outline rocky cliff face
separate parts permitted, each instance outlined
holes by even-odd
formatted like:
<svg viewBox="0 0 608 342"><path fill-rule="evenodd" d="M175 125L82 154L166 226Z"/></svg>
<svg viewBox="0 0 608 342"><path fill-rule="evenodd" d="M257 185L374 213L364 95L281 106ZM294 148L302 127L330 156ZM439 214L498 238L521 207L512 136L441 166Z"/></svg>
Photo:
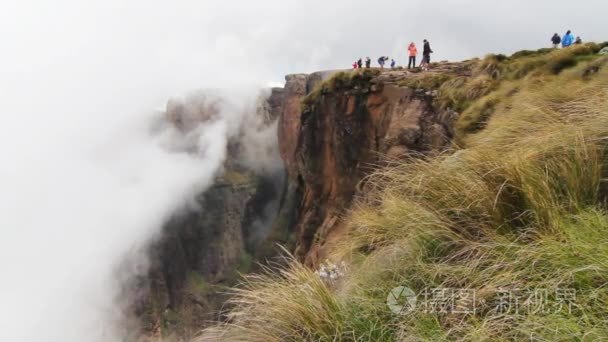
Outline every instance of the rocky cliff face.
<svg viewBox="0 0 608 342"><path fill-rule="evenodd" d="M355 82L341 81L339 74L333 81L333 88L318 91L311 94L320 81L328 78L329 74L295 75L287 76L284 97L284 106L279 121L279 139L280 151L288 173L288 191L293 198L295 211L292 229L296 236L295 255L310 265L316 265L324 256L324 246L339 237L342 232L341 216L350 206L357 191L357 186L368 173L386 160L385 156L396 159L422 156L442 151L449 146L453 134L452 126L457 114L448 110L437 110L433 104L433 92L398 86L400 80L412 76L405 71L385 71L380 75L367 77ZM307 106L300 105L305 100Z"/></svg>
<svg viewBox="0 0 608 342"><path fill-rule="evenodd" d="M142 280L147 290L135 307L136 312L142 322L145 335L174 336L178 338L188 338L213 321L221 320L221 312L227 297L225 293L228 288L236 284L240 273L248 273L254 265L254 255L259 251L261 243L268 241L268 228L274 220L283 189L284 171L281 166L260 164L255 167L248 162L250 154L261 153L273 164L272 154L278 156L276 141L268 147L264 136L257 136L268 129L272 135L276 134L275 121L283 110L283 89L274 89L259 104L256 115L244 117L248 127L230 141L227 160L214 185L196 198L195 203L175 214L165 226L161 238L150 248L151 266L148 279ZM173 100L168 102L166 115L170 122L180 130L186 132L199 123L212 119L220 113L221 100L201 94L183 101ZM250 151L257 146L262 151Z"/></svg>
<svg viewBox="0 0 608 342"><path fill-rule="evenodd" d="M223 318L218 313L226 301L225 289L235 284L238 272L248 273L255 261L262 262L277 253L276 243L281 244L309 265L314 266L325 258L325 247L340 239L345 229L341 218L361 188L363 178L389 159L420 158L444 150L450 145L453 134L452 126L457 114L449 110L438 110L434 104L434 92L400 86L401 81L416 76L405 71L385 71L381 74L368 71L362 74L338 74L330 71L310 74L287 75L285 88L274 88L258 110L260 121L249 123L245 126L272 128L278 137L278 145L261 154L279 153L285 168L252 170L242 163L242 152L252 144L244 143L251 137L244 133L231 142L224 172L213 187L197 198L198 209L178 213L165 227L163 236L153 248L152 268L148 282L150 289L149 294L138 307L140 317L144 318L147 333L174 332L181 336L190 336L211 321ZM168 105L167 116L178 128L185 130L195 122L215 117L218 111L218 103L204 98L187 104L171 101Z"/></svg>

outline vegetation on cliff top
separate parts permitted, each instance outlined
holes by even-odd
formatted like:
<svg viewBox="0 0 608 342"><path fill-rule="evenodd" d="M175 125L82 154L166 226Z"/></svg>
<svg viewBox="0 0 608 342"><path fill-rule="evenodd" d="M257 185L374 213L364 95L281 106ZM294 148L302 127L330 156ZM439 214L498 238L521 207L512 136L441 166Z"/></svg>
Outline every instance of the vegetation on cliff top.
<svg viewBox="0 0 608 342"><path fill-rule="evenodd" d="M361 69L363 70L344 71L338 72L334 74L326 80L318 84L302 101L302 111L305 112L312 110L321 96L326 94L335 92L338 90L345 89L354 90L368 88L371 80L381 72L376 69Z"/></svg>
<svg viewBox="0 0 608 342"><path fill-rule="evenodd" d="M576 66L579 62L601 59L597 53L603 46L608 46L608 42L600 44L591 43L574 46L568 49L540 49L535 51L527 50L520 51L508 57L504 55L488 55L482 60L472 60L462 64L464 72L437 72L421 73L405 79L400 82L400 86L437 90L435 105L440 109L451 109L462 114L455 126L457 144L462 144L465 136L481 129L499 104L508 103L510 99L529 78L539 78L558 74L567 69ZM604 58L600 63L606 63Z"/></svg>
<svg viewBox="0 0 608 342"><path fill-rule="evenodd" d="M413 160L379 170L367 179L373 190L360 199L347 218L351 234L333 248L335 260L347 260L350 266L346 276L338 283L328 283L294 260L286 268L268 269L262 274L249 276L232 301L236 308L230 313L230 323L205 333L203 339L220 337L225 340L270 341L498 341L521 340L546 341L593 341L608 338L608 218L606 177L608 173L608 59L592 56L593 46L587 45L566 50L516 54L509 58L490 56L475 64L472 76L458 86L455 78L441 84L440 92L452 86L451 105L462 103L463 115L459 123L465 148L428 160ZM429 297L418 295L418 306L405 314L393 313L386 304L389 293L401 285L419 293L443 294L443 302L429 306ZM464 302L455 293L474 295L476 300ZM460 310L446 306L451 298ZM473 97L468 91L482 88Z"/></svg>

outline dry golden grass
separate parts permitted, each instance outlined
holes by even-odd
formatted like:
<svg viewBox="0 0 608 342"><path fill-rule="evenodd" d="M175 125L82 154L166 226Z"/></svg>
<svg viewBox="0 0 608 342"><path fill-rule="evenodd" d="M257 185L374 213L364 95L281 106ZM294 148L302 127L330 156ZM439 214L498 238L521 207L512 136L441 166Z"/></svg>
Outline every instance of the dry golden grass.
<svg viewBox="0 0 608 342"><path fill-rule="evenodd" d="M447 83L443 86L443 106L453 108L462 113L455 127L457 144L463 145L465 136L485 128L490 117L502 108L512 106L514 97L517 93L522 91L532 98L539 98L533 89L542 89L545 102L541 107L545 105L553 106L574 98L581 98L580 94L585 94L585 87L589 86L586 80L586 75L592 75L604 66L607 62L608 58L602 58L594 54L597 49L596 45L591 43L566 49L551 50L529 55L524 54L520 57L507 59L498 58L494 55L490 55L479 63L476 70L477 76L471 80L464 80L460 83L451 85ZM552 76L563 72L569 75L562 78L563 82L574 83L567 86L545 87L545 81L552 80ZM485 76L492 75L493 84L486 77L486 84L477 79ZM586 60L592 61L580 67L569 69ZM516 98L524 104L529 101L525 98Z"/></svg>

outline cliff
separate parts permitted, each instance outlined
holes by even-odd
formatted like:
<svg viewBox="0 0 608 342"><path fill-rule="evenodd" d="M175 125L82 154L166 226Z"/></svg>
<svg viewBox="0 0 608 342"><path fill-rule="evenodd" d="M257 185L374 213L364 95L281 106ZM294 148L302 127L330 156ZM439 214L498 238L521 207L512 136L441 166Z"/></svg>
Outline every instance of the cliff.
<svg viewBox="0 0 608 342"><path fill-rule="evenodd" d="M266 140L268 133L274 136L276 120L282 109L283 90L277 88L262 96L254 113L243 113L244 128L229 141L228 155L223 168L217 175L215 182L210 188L198 195L192 204L176 213L165 225L161 236L149 249L151 267L147 278L141 280L141 297L137 299L133 309L141 321L144 334L150 336L172 336L179 339L189 338L211 322L222 319L221 311L229 308L224 306L227 299L226 290L237 283L241 273L247 273L256 268L254 256L263 249L262 244L268 240L268 227L275 217L283 190L284 170L280 164L276 139ZM165 115L169 122L185 134L197 126L219 115L225 99L204 93L197 93L183 100L172 99L168 102ZM253 166L250 159L261 153L265 154L263 162L258 160ZM261 151L251 151L256 148Z"/></svg>
<svg viewBox="0 0 608 342"><path fill-rule="evenodd" d="M231 141L225 168L213 187L197 197L196 208L178 213L166 224L162 238L151 248L152 266L147 284L148 290L136 309L148 334L191 336L212 321L225 318L218 311L229 309L224 303L229 299L224 290L236 284L240 273L247 273L279 252L277 244L284 246L309 265L316 265L325 258L326 247L339 240L344 232L343 216L350 208L355 196L365 188L361 181L374 170L386 163L386 156L395 161L437 154L448 148L453 137L453 124L457 114L449 109L437 109L432 91L402 85L403 80L413 80L420 76L403 70L367 71L355 73L331 71L286 76L285 88L273 88L259 104L256 117L251 124L259 129L276 129L278 146L274 146L285 167L272 170L250 170L243 161L244 150L249 146L245 132ZM166 117L179 129L185 132L197 124L218 116L222 100L202 94L184 101L170 100L167 106ZM443 64L436 74L464 73L460 64Z"/></svg>
<svg viewBox="0 0 608 342"><path fill-rule="evenodd" d="M147 332L190 336L213 320L232 321L234 317L218 311L231 309L231 305L241 306L247 302L232 301L226 290L238 282L240 273L246 274L278 253L277 243L293 252L297 260L314 269L345 241L358 248L357 252L373 251L384 237L377 238L364 235L395 227L408 226L409 221L426 225L435 213L442 213L441 204L459 206L449 200L466 194L477 185L466 186L444 198L439 195L432 204L422 203L420 207L433 206L429 213L403 217L401 209L390 207L386 214L399 213L397 221L373 226L378 205L393 205L394 197L405 208L434 194L417 194L421 175L432 174L423 167L427 161L440 160L445 152L463 143L466 135L484 130L488 119L497 110L510 110L513 106L512 100L523 88L513 85L530 74L534 76L559 73L570 65L560 54L547 67L538 64L548 52L540 51L509 58L498 56L457 63L435 63L431 72L391 70L324 71L319 73L287 75L285 88L275 88L261 101L254 120L242 125L257 130L271 130L278 138L273 146L266 146L262 154L281 156L283 168L251 168L246 161L252 137L246 130L233 139L228 146L229 158L215 185L197 198L197 209L176 214L166 226L162 237L152 249L153 263L149 278L150 293L137 307L146 324ZM187 104L171 101L168 105L167 116L178 129L186 130L195 123L217 116L219 102L202 96ZM395 180L390 187L421 196L405 200L400 193L390 195L391 200L378 196L378 186ZM442 176L437 182L452 181L434 192L453 191L462 179L450 177L476 173L458 170ZM445 221L466 223L467 217L459 215L475 206L464 208ZM564 56L572 60L593 50L584 46ZM405 177L382 173L397 164ZM598 72L599 66L593 64L582 72L584 78ZM359 226L365 226L363 237L352 238ZM526 215L516 210L511 216L519 220ZM437 170L445 168L442 163L434 162ZM306 274L310 270L296 269L297 274ZM511 195L515 190L505 188L504 192ZM482 213L480 217L490 217L494 214ZM500 210L499 201L493 205Z"/></svg>
<svg viewBox="0 0 608 342"><path fill-rule="evenodd" d="M227 323L205 331L199 341L431 341L560 340L604 340L608 336L607 305L608 212L606 182L608 171L608 57L597 54L606 44L583 44L563 49L542 49L455 63L433 64L432 72L374 71L288 76L279 128L281 151L288 173L289 206L295 238L296 259L248 277L229 302L233 306Z"/></svg>
<svg viewBox="0 0 608 342"><path fill-rule="evenodd" d="M434 104L435 92L400 85L405 79L414 79L418 76L405 70L387 70L381 73L367 70L353 73L333 72L316 73L309 75L300 74L287 76L284 94L284 106L279 118L278 132L280 152L288 174L288 191L295 209L293 227L296 237L295 255L310 265L316 265L324 256L324 246L340 238L343 226L341 217L350 207L358 189L357 185L372 171L386 161L385 156L397 161L440 153L448 147L453 137L453 123L458 114L448 109L438 109ZM432 73L442 74L464 73L463 65L446 63Z"/></svg>

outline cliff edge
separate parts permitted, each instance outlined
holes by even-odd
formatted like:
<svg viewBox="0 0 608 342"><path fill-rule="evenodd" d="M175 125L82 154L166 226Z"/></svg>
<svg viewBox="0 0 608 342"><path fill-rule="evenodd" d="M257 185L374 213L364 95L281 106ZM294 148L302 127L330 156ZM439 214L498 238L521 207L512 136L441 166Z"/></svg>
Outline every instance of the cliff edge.
<svg viewBox="0 0 608 342"><path fill-rule="evenodd" d="M316 265L324 255L324 246L338 239L343 229L341 217L350 207L362 180L388 158L397 161L440 153L449 147L454 135L453 126L458 114L450 109L439 109L435 104L436 91L408 86L409 81L428 76L404 70L380 70L366 69L355 71L337 71L317 73L288 75L283 95L283 109L279 117L278 133L279 149L288 174L288 188L295 216L290 229L294 232L296 240L295 255L309 265ZM469 72L465 63L442 63L430 75L454 74L465 75Z"/></svg>

